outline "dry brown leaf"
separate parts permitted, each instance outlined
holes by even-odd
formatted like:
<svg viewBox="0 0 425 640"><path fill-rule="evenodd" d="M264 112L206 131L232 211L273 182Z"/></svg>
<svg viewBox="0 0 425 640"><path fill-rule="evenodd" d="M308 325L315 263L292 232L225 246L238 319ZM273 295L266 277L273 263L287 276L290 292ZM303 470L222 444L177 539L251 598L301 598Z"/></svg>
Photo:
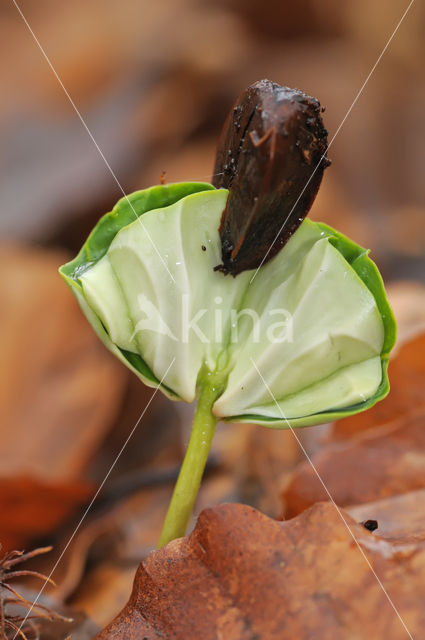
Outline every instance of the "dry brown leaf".
<svg viewBox="0 0 425 640"><path fill-rule="evenodd" d="M50 484L41 482L34 478L17 476L5 479L0 478L0 543L5 551L14 548L25 548L30 540L41 539L48 532L54 531L67 518L74 514L81 504L88 501L93 493L92 487L87 483L79 482Z"/></svg>
<svg viewBox="0 0 425 640"><path fill-rule="evenodd" d="M68 572L59 578L57 587L53 592L56 597L68 600L72 593L72 604L75 608L83 610L89 617L102 626L109 622L112 616L117 615L127 601L133 578L139 562L154 550L158 541L172 490L171 483L163 486L148 487L119 502L116 507L85 526L70 546L64 564L68 566ZM196 510L234 498L235 481L232 475L221 471L206 474L197 501ZM83 575L87 556L91 556L90 569Z"/></svg>
<svg viewBox="0 0 425 640"><path fill-rule="evenodd" d="M412 418L408 423L364 432L362 437L326 446L312 457L313 464L335 502L341 506L361 504L425 487L425 417ZM318 501L330 499L310 463L306 461L298 466L283 494L286 517L292 517Z"/></svg>
<svg viewBox="0 0 425 640"><path fill-rule="evenodd" d="M94 334L57 271L58 265L65 259L64 255L34 249L2 247L0 254L1 272L9 274L0 282L1 312L0 350L2 354L0 373L0 421L2 432L2 444L0 452L0 467L2 476L17 473L33 474L48 481L63 481L77 476L82 472L113 421L118 409L127 375L123 367L113 359Z"/></svg>
<svg viewBox="0 0 425 640"><path fill-rule="evenodd" d="M132 495L122 495L118 503L106 503L107 510L100 515L92 514L73 540L54 575L58 586L52 593L61 599L71 600L73 606L84 611L97 623L103 626L122 609L127 600L137 566L156 546L172 491L172 482L176 480L182 453L176 441L172 448L178 455L170 458L171 449L166 458L155 456L147 429L143 433L138 431L132 444L137 454L145 457L149 451L155 466L149 471L139 471L139 480L150 477L156 478L156 482L133 488ZM244 464L252 453L250 442L253 426L221 424L218 429L206 475L203 481L189 529L194 525L197 515L201 509L221 502L240 500L242 491L246 484L246 476L242 473ZM162 411L152 417L156 432L168 424L168 443L162 442L163 453L173 444L172 435L179 434L179 422L189 426L193 407L168 403L162 407ZM177 440L186 441L190 429L183 428ZM165 407L177 407L179 415L164 413ZM274 457L288 455L288 451L281 445L281 451L274 451ZM55 555L60 555L60 546L54 550ZM135 481L138 477L133 471L130 476ZM262 496L265 488L262 482L260 492ZM274 494L279 497L279 491L275 487ZM66 541L71 531L64 537ZM278 441L273 439L276 448Z"/></svg>
<svg viewBox="0 0 425 640"><path fill-rule="evenodd" d="M31 538L43 535L61 523L90 493L86 486L82 487L80 478L113 423L121 401L127 374L122 366L112 358L94 334L57 271L57 267L66 258L62 254L20 247L2 247L0 251L0 268L7 276L0 282L0 321L2 328L0 336L0 417L1 433L0 468L0 539L5 546L27 546Z"/></svg>
<svg viewBox="0 0 425 640"><path fill-rule="evenodd" d="M415 280L399 280L388 283L387 287L387 294L397 322L397 343L393 355L397 352L402 345L421 333L425 331L425 285Z"/></svg>
<svg viewBox="0 0 425 640"><path fill-rule="evenodd" d="M379 536L394 541L421 540L425 540L425 489L414 491L361 505L354 506L347 509L348 513L357 521L364 522L368 520L376 520L378 524L377 532Z"/></svg>
<svg viewBox="0 0 425 640"><path fill-rule="evenodd" d="M89 581L96 581L99 567L102 575L106 566L124 568L124 574L129 567L136 567L140 560L155 548L159 536L170 497L171 487L166 483L164 486L150 487L141 490L126 498L122 498L117 504L101 515L87 521L73 540L55 578L58 586L53 592L56 598L67 600L74 594L73 603L77 608L87 610L95 618L96 604L104 595L107 602L114 599L113 587L110 582L104 582L101 595L98 590L90 591L83 576L87 559L94 550L98 566L94 566L94 572L89 572ZM106 615L102 611L99 615ZM70 537L72 530L66 538Z"/></svg>
<svg viewBox="0 0 425 640"><path fill-rule="evenodd" d="M281 512L281 493L289 475L299 461L302 455L300 448L292 433L288 430L275 430L262 428L257 425L249 425L248 438L237 470L240 477L240 487L241 501L256 507L271 517L278 517ZM247 425L239 425L247 429Z"/></svg>
<svg viewBox="0 0 425 640"><path fill-rule="evenodd" d="M83 614L79 612L75 612L64 608L63 613L72 616L72 623L45 621L41 626L40 632L42 640L92 640L99 627Z"/></svg>
<svg viewBox="0 0 425 640"><path fill-rule="evenodd" d="M327 444L311 459L334 500L341 506L361 504L425 487L425 458L424 449L425 397L423 393L425 378L425 334L421 333L402 344L390 364L389 372L391 387L389 396L366 412L339 421L333 427ZM295 515L319 500L327 500L328 496L309 463L304 461L296 470L283 495L288 518Z"/></svg>
<svg viewBox="0 0 425 640"><path fill-rule="evenodd" d="M98 636L96 640L151 640L201 638L205 640L299 640L347 638L385 638L389 640L405 640L406 632L344 523L332 505L321 503L291 521L276 522L247 506L227 504L203 511L192 535L175 541L150 555L139 567L130 601L121 614ZM419 638L425 624L425 611L422 605L425 594L425 544L394 545L370 532L346 515L347 522L413 636Z"/></svg>
<svg viewBox="0 0 425 640"><path fill-rule="evenodd" d="M128 599L128 595L131 590L135 572L137 565L119 565L105 561L95 566L84 578L77 598L72 600L72 606L82 610L101 628L109 622L112 616L116 615L123 607Z"/></svg>

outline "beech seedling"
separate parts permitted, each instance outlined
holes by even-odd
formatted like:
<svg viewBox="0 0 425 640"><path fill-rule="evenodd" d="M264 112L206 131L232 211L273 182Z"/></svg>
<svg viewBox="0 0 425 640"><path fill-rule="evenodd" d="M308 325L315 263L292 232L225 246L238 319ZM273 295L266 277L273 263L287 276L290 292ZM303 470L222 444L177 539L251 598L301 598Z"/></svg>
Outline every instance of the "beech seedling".
<svg viewBox="0 0 425 640"><path fill-rule="evenodd" d="M96 225L76 258L59 269L101 341L148 386L157 387L171 399L197 403L190 440L161 535L160 546L185 534L218 420L253 423L275 428L293 428L333 421L369 408L388 394L387 364L395 339L395 323L378 269L368 256L368 252L329 226L304 219L315 197L326 165L326 136L318 100L263 79L241 95L226 122L219 144L212 184L194 182L158 185L132 194L120 200Z"/></svg>

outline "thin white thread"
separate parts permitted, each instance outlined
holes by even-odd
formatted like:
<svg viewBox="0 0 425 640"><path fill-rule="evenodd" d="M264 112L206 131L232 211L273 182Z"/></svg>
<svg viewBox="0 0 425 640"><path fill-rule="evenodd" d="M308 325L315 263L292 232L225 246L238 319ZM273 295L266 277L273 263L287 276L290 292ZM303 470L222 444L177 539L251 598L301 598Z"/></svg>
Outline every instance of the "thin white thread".
<svg viewBox="0 0 425 640"><path fill-rule="evenodd" d="M136 218L144 229L151 243L171 278L175 282L174 278L141 220L99 146L48 57L16 1L12 1L35 41L73 108L127 202L131 208ZM321 163L359 98L364 89L412 5L415 0L411 0L393 32L352 103L326 149L281 227L259 266L250 281L251 284L276 241L280 233ZM386 590L373 568L370 562L350 528L342 513L336 504L309 456L295 432L286 418L253 359L251 358L252 363L257 371L265 386L291 431L345 525L364 558L377 581L410 638L413 638ZM158 391L159 386L153 394L99 487L62 552L27 613L14 637L15 639L45 589L46 585L56 569L99 494L150 404ZM162 382L175 360L173 359L160 382Z"/></svg>
<svg viewBox="0 0 425 640"><path fill-rule="evenodd" d="M284 414L273 393L263 376L253 358L250 357L251 362L256 370L266 389L275 404L283 419L288 426L309 463L344 524L357 546L386 597L411 640L414 640L405 623L380 579L373 568L371 563L354 534L340 509L334 500L322 478L295 431L292 427L289 421Z"/></svg>
<svg viewBox="0 0 425 640"><path fill-rule="evenodd" d="M259 266L258 266L249 283L251 285L259 270L264 263L271 250L278 238L287 221L291 215L312 179L338 134L359 98L368 82L386 51L388 47L406 16L412 5L415 0L411 0L410 2L385 45L368 75L362 85L349 108L324 152L294 204L264 256Z"/></svg>
<svg viewBox="0 0 425 640"><path fill-rule="evenodd" d="M175 359L174 357L160 381L158 386L153 393L138 419L114 460L104 478L90 502L60 555L47 577L28 611L19 628L12 639L16 638L40 598L53 574L56 570L58 566L70 545L85 519L117 463L150 405L159 390L160 386L174 363Z"/></svg>
<svg viewBox="0 0 425 640"><path fill-rule="evenodd" d="M38 39L27 20L16 0L12 1L28 29L46 61L62 89L75 112L89 136L101 157L114 180L134 214L136 219L142 227L159 258L175 284L175 280L144 224L141 219L137 214L129 198L125 192L122 186L94 137L80 112L74 102Z"/></svg>

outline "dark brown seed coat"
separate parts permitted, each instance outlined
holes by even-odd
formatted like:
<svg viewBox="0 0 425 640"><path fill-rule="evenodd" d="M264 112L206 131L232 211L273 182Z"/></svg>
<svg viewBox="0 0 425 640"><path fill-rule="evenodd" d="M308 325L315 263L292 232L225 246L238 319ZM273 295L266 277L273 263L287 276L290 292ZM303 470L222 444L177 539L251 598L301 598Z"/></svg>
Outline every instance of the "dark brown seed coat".
<svg viewBox="0 0 425 640"><path fill-rule="evenodd" d="M219 229L222 245L222 264L215 268L235 276L242 271L256 268L276 254L285 244L307 214L317 193L325 168L329 163L326 157L327 143L327 132L323 125L319 101L297 90L281 86L268 80L262 80L255 83L242 93L229 114L220 137L214 171L213 183L216 188L229 188L229 195Z"/></svg>

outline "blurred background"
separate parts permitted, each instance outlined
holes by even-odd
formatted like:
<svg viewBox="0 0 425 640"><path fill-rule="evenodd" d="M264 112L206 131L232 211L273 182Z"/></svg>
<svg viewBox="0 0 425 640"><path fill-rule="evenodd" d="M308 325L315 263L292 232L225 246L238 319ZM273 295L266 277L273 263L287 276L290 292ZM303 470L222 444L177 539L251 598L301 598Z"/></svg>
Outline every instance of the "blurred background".
<svg viewBox="0 0 425 640"><path fill-rule="evenodd" d="M0 463L0 542L8 549L51 543L56 547L42 568L50 569L152 393L114 361L96 339L57 273L57 266L75 254L100 215L110 210L122 193L12 1L0 0L0 206L1 260ZM314 95L325 106L324 121L332 138L408 4L406 0L286 0L161 0L82 1L22 0L19 6L125 193L158 183L163 171L167 181L210 180L218 134L227 113L240 91L263 76ZM411 9L331 147L331 163L310 216L333 225L371 251L391 289L396 310L410 332L424 321L425 238L424 121L425 102L424 53L425 6L417 1ZM153 400L130 445L112 472L104 491L56 570L57 589L50 592L57 600L70 599L102 626L127 599L136 564L154 546L187 435L190 410L157 397ZM272 434L255 427L221 428L199 506L231 499L248 502L277 517L280 513L279 485L300 455L286 433ZM313 451L316 439L305 435Z"/></svg>

